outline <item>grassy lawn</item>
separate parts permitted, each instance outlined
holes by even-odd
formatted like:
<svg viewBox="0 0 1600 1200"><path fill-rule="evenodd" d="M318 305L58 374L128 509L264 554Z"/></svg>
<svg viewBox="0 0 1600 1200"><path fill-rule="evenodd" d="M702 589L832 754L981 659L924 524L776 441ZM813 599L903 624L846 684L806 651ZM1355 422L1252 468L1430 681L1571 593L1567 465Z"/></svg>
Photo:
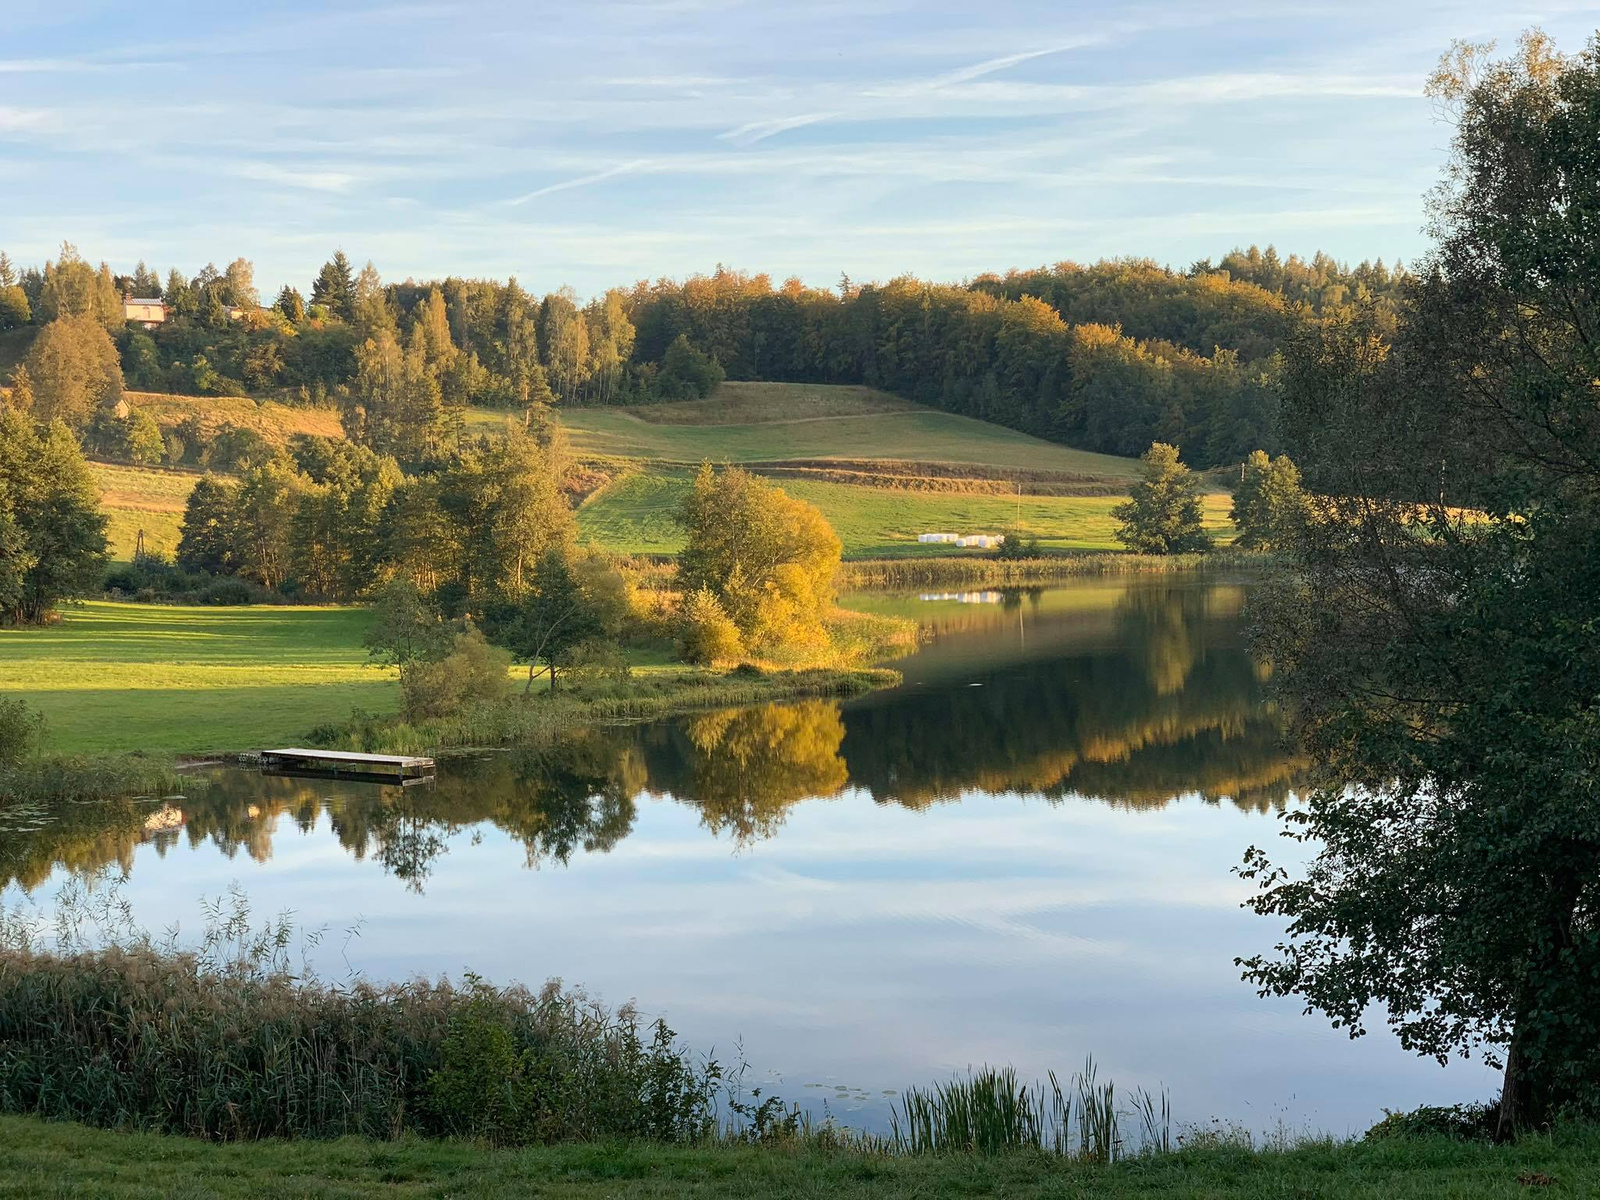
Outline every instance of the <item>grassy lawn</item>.
<svg viewBox="0 0 1600 1200"><path fill-rule="evenodd" d="M48 628L0 630L0 694L18 693L45 714L49 724L47 749L55 753L144 751L178 753L245 750L294 740L319 723L344 719L355 706L382 712L398 707L398 689L390 674L368 665L361 641L371 615L363 609L306 607L192 608L92 602L66 610L61 624Z"/></svg>
<svg viewBox="0 0 1600 1200"><path fill-rule="evenodd" d="M684 462L752 462L794 459L882 459L979 465L1000 469L1017 468L1131 480L1138 473L1137 461L1077 450L963 416L922 409L733 424L677 424L645 419L625 409L564 409L561 414L575 450L580 453Z"/></svg>
<svg viewBox="0 0 1600 1200"><path fill-rule="evenodd" d="M838 534L848 557L896 557L919 554L950 555L952 547L920 544L915 540L921 532L996 533L1008 531L1018 521L1019 505L1016 499L994 495L909 491L787 478L775 481L788 493L817 505ZM673 522L673 512L690 484L687 471L644 471L619 479L591 496L577 512L582 537L617 553L674 553L682 547L682 535ZM1043 548L1054 550L1118 550L1111 510L1124 499L1116 496L1024 497L1019 506L1023 533L1040 538ZM1222 492L1205 496L1207 529L1223 540L1232 534L1228 519L1231 497Z"/></svg>
<svg viewBox="0 0 1600 1200"><path fill-rule="evenodd" d="M918 411L920 406L877 389L858 385L824 385L729 381L722 384L706 399L632 406L625 410L648 422L658 424L710 426L733 425Z"/></svg>
<svg viewBox="0 0 1600 1200"><path fill-rule="evenodd" d="M1600 1177L1600 1134L1588 1130L1526 1140L1510 1147L1428 1140L1309 1145L1281 1153L1208 1148L1099 1168L1027 1156L893 1158L816 1150L575 1145L500 1152L457 1143L341 1141L218 1145L150 1134L118 1133L15 1117L0 1118L0 1196L45 1200L91 1196L108 1200L198 1200L272 1196L280 1200L433 1199L661 1200L665 1198L834 1197L880 1200L932 1196L1032 1198L1120 1197L1360 1200L1593 1196Z"/></svg>

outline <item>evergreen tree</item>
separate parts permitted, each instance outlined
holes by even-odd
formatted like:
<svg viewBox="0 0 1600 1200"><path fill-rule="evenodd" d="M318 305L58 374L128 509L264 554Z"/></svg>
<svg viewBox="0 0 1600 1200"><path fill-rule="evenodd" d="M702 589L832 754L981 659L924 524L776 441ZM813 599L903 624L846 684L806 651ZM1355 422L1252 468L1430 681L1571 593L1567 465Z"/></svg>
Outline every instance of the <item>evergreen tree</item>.
<svg viewBox="0 0 1600 1200"><path fill-rule="evenodd" d="M324 306L330 313L341 320L350 321L354 320L354 285L350 263L341 248L336 251L332 259L323 265L313 283L311 297L311 304Z"/></svg>
<svg viewBox="0 0 1600 1200"><path fill-rule="evenodd" d="M177 564L186 570L217 574L229 573L234 565L233 553L235 489L208 472L192 488L186 504L176 556Z"/></svg>
<svg viewBox="0 0 1600 1200"><path fill-rule="evenodd" d="M0 249L0 288L7 288L17 285L18 279L14 265L4 251Z"/></svg>
<svg viewBox="0 0 1600 1200"><path fill-rule="evenodd" d="M148 267L144 261L140 260L137 265L131 281L132 294L137 298L150 298L161 299L162 289L158 275Z"/></svg>
<svg viewBox="0 0 1600 1200"><path fill-rule="evenodd" d="M305 320L305 303L300 293L288 285L284 285L279 294L274 306L291 324L298 325Z"/></svg>
<svg viewBox="0 0 1600 1200"><path fill-rule="evenodd" d="M170 310L179 318L193 317L198 309L198 299L194 290L180 271L173 267L169 272L167 282L163 291L163 297Z"/></svg>

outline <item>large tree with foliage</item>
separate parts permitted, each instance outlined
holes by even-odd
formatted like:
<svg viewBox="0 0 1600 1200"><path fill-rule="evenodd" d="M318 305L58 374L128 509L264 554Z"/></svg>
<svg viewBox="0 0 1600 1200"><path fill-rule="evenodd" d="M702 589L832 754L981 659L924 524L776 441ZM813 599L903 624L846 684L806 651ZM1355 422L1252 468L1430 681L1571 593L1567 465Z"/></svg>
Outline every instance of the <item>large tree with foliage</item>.
<svg viewBox="0 0 1600 1200"><path fill-rule="evenodd" d="M688 538L679 560L678 580L685 596L705 588L717 597L750 649L772 649L788 645L815 645L824 639L822 621L832 603L841 555L841 541L815 507L736 467L717 471L705 463L680 507L678 519Z"/></svg>
<svg viewBox="0 0 1600 1200"><path fill-rule="evenodd" d="M551 695L559 689L559 672L570 665L576 652L587 644L615 638L627 614L627 589L621 575L602 555L575 555L563 547L553 547L543 555L521 603L505 623L501 639L509 644L517 659L529 662L525 695L542 669L549 673Z"/></svg>
<svg viewBox="0 0 1600 1200"><path fill-rule="evenodd" d="M186 503L176 555L177 564L187 570L218 574L226 573L233 564L235 487L207 472L192 488Z"/></svg>
<svg viewBox="0 0 1600 1200"><path fill-rule="evenodd" d="M1198 481L1188 467L1180 461L1177 447L1162 443L1153 443L1142 457L1144 464L1143 477L1130 488L1130 500L1113 508L1112 515L1118 522L1117 537L1130 551L1149 554L1167 554L1203 552L1210 548L1210 540L1203 528L1203 516Z"/></svg>
<svg viewBox="0 0 1600 1200"><path fill-rule="evenodd" d="M37 427L25 415L0 406L0 554L10 561L0 571L0 600L5 601L4 618L17 623L37 623L49 619L60 601L87 595L97 587L106 561L105 516L99 511L99 492L74 436L60 421Z"/></svg>
<svg viewBox="0 0 1600 1200"><path fill-rule="evenodd" d="M63 316L52 321L35 336L25 361L33 389L35 415L40 421L61 420L76 431L86 428L98 410L115 406L123 394L123 380L119 356L104 328L87 316Z"/></svg>
<svg viewBox="0 0 1600 1200"><path fill-rule="evenodd" d="M1600 43L1567 60L1532 33L1508 61L1492 62L1481 47L1457 46L1442 64L1431 91L1457 120L1453 162L1435 207L1436 250L1424 265L1391 347L1374 319L1341 322L1295 347L1286 376L1286 426L1323 502L1299 552L1299 573L1262 612L1283 695L1318 766L1320 785L1287 831L1317 848L1303 871L1285 872L1253 849L1245 873L1260 885L1254 907L1289 921L1280 950L1244 964L1264 992L1298 995L1356 1035L1376 1004L1407 1047L1437 1058L1476 1055L1504 1066L1501 1133L1569 1111L1600 1112L1600 677L1600 486L1600 261L1593 255L1600 190Z"/></svg>
<svg viewBox="0 0 1600 1200"><path fill-rule="evenodd" d="M1256 450L1242 463L1240 480L1231 506L1230 517L1237 530L1236 545L1248 549L1285 548L1310 515L1309 501L1301 485L1299 470L1286 454L1270 459L1264 451Z"/></svg>

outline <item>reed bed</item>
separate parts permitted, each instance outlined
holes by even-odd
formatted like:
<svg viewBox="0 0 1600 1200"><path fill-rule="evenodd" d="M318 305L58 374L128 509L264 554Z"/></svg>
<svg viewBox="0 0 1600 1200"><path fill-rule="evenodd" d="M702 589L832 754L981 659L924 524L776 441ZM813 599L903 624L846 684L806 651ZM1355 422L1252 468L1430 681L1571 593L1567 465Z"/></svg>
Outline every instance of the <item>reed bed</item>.
<svg viewBox="0 0 1600 1200"><path fill-rule="evenodd" d="M1107 552L1048 555L1026 559L1004 559L992 556L937 556L847 561L841 565L840 585L847 588L925 586L987 583L996 585L1042 583L1088 577L1252 570L1270 568L1274 560L1266 554L1228 550L1207 554L1147 555Z"/></svg>
<svg viewBox="0 0 1600 1200"><path fill-rule="evenodd" d="M1169 1152L1172 1146L1170 1100L1165 1090L1158 1095L1136 1088L1120 1104L1114 1082L1100 1080L1092 1057L1065 1087L1052 1071L1047 1083L1023 1084L1013 1068L985 1067L950 1082L906 1089L891 1116L890 1148L904 1154L972 1153L989 1155L1015 1151L1032 1151L1081 1161L1108 1164L1134 1153Z"/></svg>
<svg viewBox="0 0 1600 1200"><path fill-rule="evenodd" d="M54 802L102 800L134 795L166 795L181 789L180 777L170 760L131 754L122 756L28 758L14 763L0 763L0 806L21 802Z"/></svg>
<svg viewBox="0 0 1600 1200"><path fill-rule="evenodd" d="M610 1010L554 981L540 990L493 987L478 979L336 986L310 977L292 963L293 934L283 922L252 929L239 900L220 907L200 948L182 951L137 937L126 944L84 949L80 914L58 915L57 937L70 951L38 950L15 917L7 919L0 953L0 1111L211 1139L466 1136L497 1144L619 1139L684 1143L702 1141L723 1126L723 1101L741 1105L716 1062L695 1062L662 1023L646 1023L629 1007ZM772 1126L781 1114L742 1107Z"/></svg>

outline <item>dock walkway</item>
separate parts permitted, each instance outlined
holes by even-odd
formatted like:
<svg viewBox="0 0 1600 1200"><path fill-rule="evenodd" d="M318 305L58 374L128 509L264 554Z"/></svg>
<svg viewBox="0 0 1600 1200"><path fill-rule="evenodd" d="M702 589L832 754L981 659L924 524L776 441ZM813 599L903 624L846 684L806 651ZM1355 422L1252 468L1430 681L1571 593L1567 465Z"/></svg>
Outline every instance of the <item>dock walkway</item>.
<svg viewBox="0 0 1600 1200"><path fill-rule="evenodd" d="M361 781L409 784L432 778L435 772L434 758L422 756L371 754L295 747L261 751L259 760L262 771L266 773L304 775Z"/></svg>

